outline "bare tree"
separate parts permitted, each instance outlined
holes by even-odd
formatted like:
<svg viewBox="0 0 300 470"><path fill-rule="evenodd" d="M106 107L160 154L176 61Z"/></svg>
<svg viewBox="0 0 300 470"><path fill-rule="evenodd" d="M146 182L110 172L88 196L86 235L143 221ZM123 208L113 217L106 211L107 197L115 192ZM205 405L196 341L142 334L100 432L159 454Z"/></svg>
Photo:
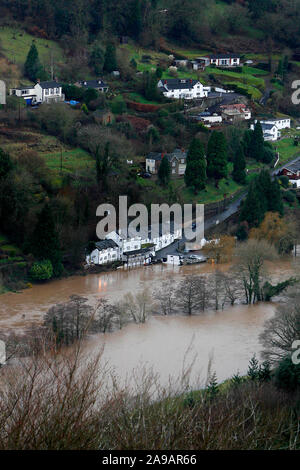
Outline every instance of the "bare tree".
<svg viewBox="0 0 300 470"><path fill-rule="evenodd" d="M283 305L280 305L277 309L274 317L266 321L263 333L260 336L260 341L264 348L262 353L264 358L270 362L275 363L287 356L292 352L292 345L294 341L300 339L300 299L299 294L296 298Z"/></svg>
<svg viewBox="0 0 300 470"><path fill-rule="evenodd" d="M179 284L177 290L176 296L177 304L179 308L183 309L183 311L189 315L193 314L195 310L200 310L204 311L207 305L207 297L206 282L203 276L192 275L184 278Z"/></svg>
<svg viewBox="0 0 300 470"><path fill-rule="evenodd" d="M154 291L153 296L158 303L164 316L170 315L174 312L176 297L176 288L172 280L167 280L162 282L161 288Z"/></svg>
<svg viewBox="0 0 300 470"><path fill-rule="evenodd" d="M251 240L241 244L236 250L236 263L240 270L240 276L243 283L246 301L247 304L251 304L263 300L262 286L263 276L263 270L266 260L275 260L278 256L275 248L271 244L264 240L249 239Z"/></svg>
<svg viewBox="0 0 300 470"><path fill-rule="evenodd" d="M92 330L95 332L100 332L105 333L111 330L113 326L113 322L117 314L116 310L113 305L109 304L107 299L100 299L97 304L94 311L93 315L92 326Z"/></svg>
<svg viewBox="0 0 300 470"><path fill-rule="evenodd" d="M223 285L224 293L222 309L227 301L229 302L232 307L235 303L241 296L242 291L243 287L241 281L238 276L237 272L232 271L228 273L221 273Z"/></svg>
<svg viewBox="0 0 300 470"><path fill-rule="evenodd" d="M139 293L134 296L130 293L128 293L124 296L123 301L119 304L119 308L123 309L123 315L131 317L135 323L145 323L152 309L153 303L152 297L147 289L145 289Z"/></svg>
<svg viewBox="0 0 300 470"><path fill-rule="evenodd" d="M93 310L91 306L87 304L87 299L80 296L74 295L70 297L70 302L55 305L49 309L44 318L44 325L52 330L56 338L57 344L64 344L68 345L73 343L74 341L82 339L87 331Z"/></svg>

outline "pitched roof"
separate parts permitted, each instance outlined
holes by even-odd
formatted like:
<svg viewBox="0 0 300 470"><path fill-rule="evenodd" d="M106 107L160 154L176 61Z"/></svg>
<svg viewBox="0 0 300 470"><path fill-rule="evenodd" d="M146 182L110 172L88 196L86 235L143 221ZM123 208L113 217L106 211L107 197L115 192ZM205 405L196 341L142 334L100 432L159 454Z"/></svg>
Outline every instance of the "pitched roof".
<svg viewBox="0 0 300 470"><path fill-rule="evenodd" d="M82 87L92 88L107 87L108 85L100 79L96 79L98 80L84 80L79 82Z"/></svg>
<svg viewBox="0 0 300 470"><path fill-rule="evenodd" d="M209 58L215 60L215 59L219 59L240 58L240 55L236 54L218 54L216 55L210 55Z"/></svg>
<svg viewBox="0 0 300 470"><path fill-rule="evenodd" d="M291 119L287 117L284 117L280 118L274 118L266 119L260 122L263 123L278 122L288 120L289 120Z"/></svg>
<svg viewBox="0 0 300 470"><path fill-rule="evenodd" d="M21 86L16 88L12 88L12 89L19 90L25 90L34 89L34 85L30 86Z"/></svg>
<svg viewBox="0 0 300 470"><path fill-rule="evenodd" d="M296 173L300 171L300 156L297 160L285 166L283 169L286 169L294 173Z"/></svg>
<svg viewBox="0 0 300 470"><path fill-rule="evenodd" d="M95 243L96 248L100 251L110 248L115 248L119 246L112 240L110 239L105 239Z"/></svg>
<svg viewBox="0 0 300 470"><path fill-rule="evenodd" d="M261 124L263 131L267 131L272 129L277 126L274 125L276 124L269 124L261 123Z"/></svg>
<svg viewBox="0 0 300 470"><path fill-rule="evenodd" d="M163 86L168 88L168 90L183 89L190 89L194 87L199 81L200 80L195 80L187 78L188 79L170 79L162 80Z"/></svg>
<svg viewBox="0 0 300 470"><path fill-rule="evenodd" d="M147 156L146 158L149 160L153 160L158 161L162 160L162 157L167 157L169 161L173 159L174 157L180 159L184 159L187 157L187 153L181 149L176 148L173 152L169 153L160 152L150 152Z"/></svg>
<svg viewBox="0 0 300 470"><path fill-rule="evenodd" d="M43 81L38 83L41 87L41 88L45 89L54 88L62 87L62 84L57 82L53 80L54 81Z"/></svg>

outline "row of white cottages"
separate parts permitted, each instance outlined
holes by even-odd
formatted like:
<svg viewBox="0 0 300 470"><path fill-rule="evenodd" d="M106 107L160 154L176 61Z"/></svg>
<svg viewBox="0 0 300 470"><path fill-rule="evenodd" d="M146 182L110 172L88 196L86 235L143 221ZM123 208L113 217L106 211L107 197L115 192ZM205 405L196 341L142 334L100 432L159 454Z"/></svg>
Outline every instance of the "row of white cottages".
<svg viewBox="0 0 300 470"><path fill-rule="evenodd" d="M105 239L95 243L95 249L85 257L87 265L105 265L117 261L121 261L128 263L149 264L157 252L170 245L175 241L182 239L182 228L178 227L171 227L171 223L162 225L149 227L148 231L146 230L147 235L135 236L123 235L121 230L113 231L108 234Z"/></svg>

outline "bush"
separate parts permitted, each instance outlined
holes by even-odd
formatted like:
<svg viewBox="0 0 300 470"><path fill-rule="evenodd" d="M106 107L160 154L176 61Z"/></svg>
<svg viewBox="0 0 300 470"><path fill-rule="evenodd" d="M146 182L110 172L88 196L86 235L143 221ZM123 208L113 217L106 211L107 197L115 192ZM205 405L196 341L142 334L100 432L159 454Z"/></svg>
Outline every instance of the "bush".
<svg viewBox="0 0 300 470"><path fill-rule="evenodd" d="M284 192L283 196L286 201L290 204L293 204L296 200L296 195L291 191L286 191L288 192Z"/></svg>
<svg viewBox="0 0 300 470"><path fill-rule="evenodd" d="M126 104L122 96L120 95L115 98L114 99L111 104L111 111L115 114L122 114L125 112L126 108Z"/></svg>
<svg viewBox="0 0 300 470"><path fill-rule="evenodd" d="M290 357L287 357L280 362L275 372L275 383L278 388L283 389L289 392L293 392L300 387L300 365L294 365Z"/></svg>
<svg viewBox="0 0 300 470"><path fill-rule="evenodd" d="M30 276L32 280L37 281L42 281L51 279L53 275L53 268L52 264L50 260L42 260L44 261L35 262L32 266L30 272Z"/></svg>
<svg viewBox="0 0 300 470"><path fill-rule="evenodd" d="M283 187L287 189L289 185L289 178L285 175L283 175L279 177L279 181L280 181Z"/></svg>

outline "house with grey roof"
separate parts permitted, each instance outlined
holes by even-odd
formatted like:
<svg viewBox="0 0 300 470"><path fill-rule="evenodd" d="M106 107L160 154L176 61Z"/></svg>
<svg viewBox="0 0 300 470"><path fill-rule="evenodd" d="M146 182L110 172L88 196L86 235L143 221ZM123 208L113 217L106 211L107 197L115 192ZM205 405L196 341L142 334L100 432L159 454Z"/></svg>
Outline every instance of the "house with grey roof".
<svg viewBox="0 0 300 470"><path fill-rule="evenodd" d="M116 261L120 260L120 249L117 243L111 239L105 239L95 243L95 249L91 253L86 256L86 263L89 265L94 264L99 265L103 265L112 263Z"/></svg>
<svg viewBox="0 0 300 470"><path fill-rule="evenodd" d="M85 80L77 82L76 85L78 86L86 89L91 88L96 90L100 92L106 93L108 91L109 87L102 79L96 79L94 80Z"/></svg>
<svg viewBox="0 0 300 470"><path fill-rule="evenodd" d="M277 174L279 176L283 175L288 177L290 181L291 184L296 185L298 189L300 186L300 157L297 158L297 159L292 162L281 168Z"/></svg>
<svg viewBox="0 0 300 470"><path fill-rule="evenodd" d="M208 96L208 91L204 89L203 84L198 80L188 78L184 79L179 79L175 78L173 79L163 79L159 80L158 84L158 88L163 94L166 98L177 99L183 99L190 100L203 98Z"/></svg>
<svg viewBox="0 0 300 470"><path fill-rule="evenodd" d="M168 158L171 169L171 174L174 176L184 176L186 168L186 162L187 154L184 149L175 149L172 153L160 152L151 152L147 155L146 160L146 171L152 174L157 174L161 162L164 157Z"/></svg>
<svg viewBox="0 0 300 470"><path fill-rule="evenodd" d="M60 102L65 100L65 96L62 92L62 84L56 81L52 80L53 81L38 81L36 85L32 86L23 86L16 88L11 88L9 94L24 98L28 106L29 105L34 104L47 103Z"/></svg>

